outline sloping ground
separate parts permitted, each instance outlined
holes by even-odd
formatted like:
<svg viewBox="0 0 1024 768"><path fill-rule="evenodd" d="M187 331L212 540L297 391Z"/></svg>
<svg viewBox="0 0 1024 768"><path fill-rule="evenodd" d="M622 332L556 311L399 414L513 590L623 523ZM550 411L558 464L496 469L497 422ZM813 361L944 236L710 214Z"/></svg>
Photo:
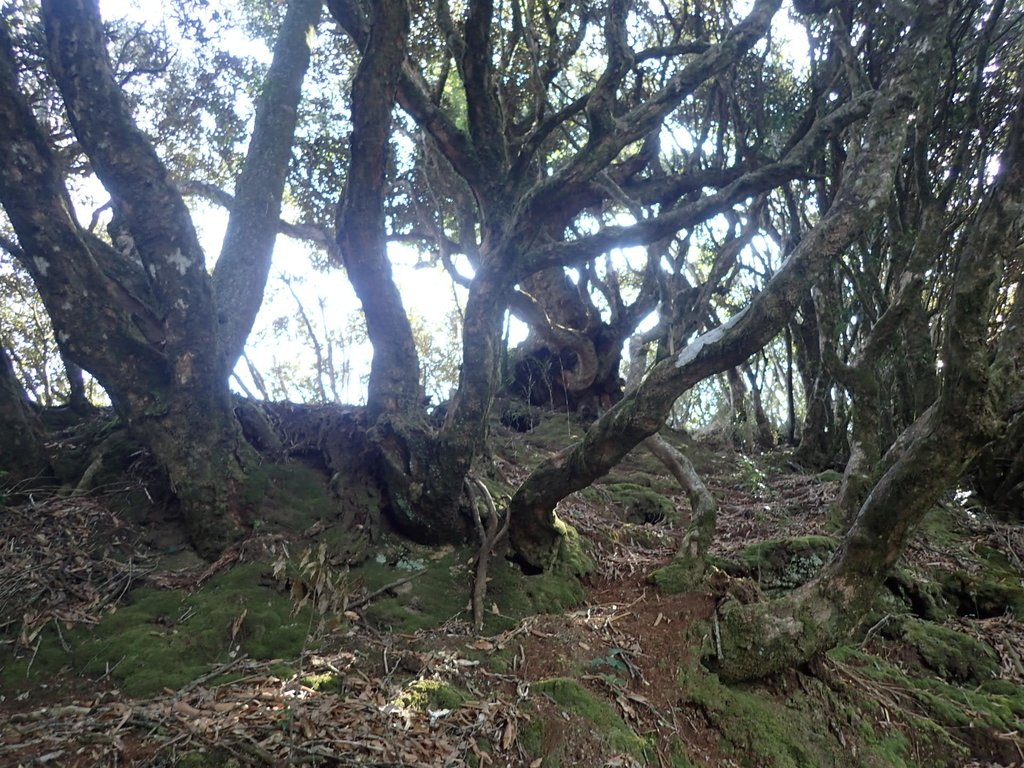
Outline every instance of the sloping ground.
<svg viewBox="0 0 1024 768"><path fill-rule="evenodd" d="M256 535L212 566L201 564L167 530L137 529L122 490L24 505L0 512L0 692L0 765L121 765L636 766L1024 766L1024 659L1023 532L950 502L931 515L858 637L808 667L756 686L724 686L698 662L714 649L714 607L725 591L754 599L792 588L814 574L837 543L828 513L837 478L792 473L783 456L712 455L681 436L671 436L693 459L722 505L713 557L719 568L706 594L659 594L647 576L671 558L687 502L653 458L638 452L599 485L565 501L558 513L581 534L584 552L567 552L555 574L527 578L499 557L490 559L483 631L473 630L469 606L476 548L427 550L374 533L356 547L309 472L283 495ZM498 500L538 455L562 445L580 429L562 415L521 436L495 429L495 463L485 480Z"/></svg>

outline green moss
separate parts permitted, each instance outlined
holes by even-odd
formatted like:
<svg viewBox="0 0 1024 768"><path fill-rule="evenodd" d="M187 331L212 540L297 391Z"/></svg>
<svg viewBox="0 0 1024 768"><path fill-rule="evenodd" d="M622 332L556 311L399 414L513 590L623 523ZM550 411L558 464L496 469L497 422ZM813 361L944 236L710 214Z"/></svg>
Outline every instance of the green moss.
<svg viewBox="0 0 1024 768"><path fill-rule="evenodd" d="M796 705L782 706L768 697L753 691L722 685L715 674L690 669L681 682L685 698L705 711L721 733L723 751L745 766L771 765L775 768L803 768L807 766L835 764L831 752L834 747L824 731L816 726L809 712Z"/></svg>
<svg viewBox="0 0 1024 768"><path fill-rule="evenodd" d="M130 595L129 603L91 627L79 627L63 634L66 651L56 633L48 630L29 669L30 658L13 659L3 667L4 688L24 687L33 680L52 675L65 668L74 674L97 678L109 675L130 695L148 695L166 688L177 688L243 653L254 659L293 658L300 654L310 625L308 612L291 617L292 602L273 587L268 571L263 566L246 563L216 577L191 596L181 590L138 589Z"/></svg>
<svg viewBox="0 0 1024 768"><path fill-rule="evenodd" d="M960 632L935 624L914 619L907 619L899 623L895 635L916 650L923 664L947 680L977 684L995 677L999 672L999 661L994 651L986 644Z"/></svg>
<svg viewBox="0 0 1024 768"><path fill-rule="evenodd" d="M433 710L456 710L472 698L468 694L449 684L437 679L418 679L406 686L395 700L395 706L405 709L413 709L422 711Z"/></svg>
<svg viewBox="0 0 1024 768"><path fill-rule="evenodd" d="M554 570L575 577L582 577L594 571L594 564L591 558L586 554L583 541L576 529L556 516L555 521L555 527L561 536L561 543Z"/></svg>
<svg viewBox="0 0 1024 768"><path fill-rule="evenodd" d="M1021 586L1021 579L1016 573L1010 574L989 569L978 573L970 573L963 571L937 574L945 598L952 604L959 615L987 618L1001 615L1009 611L1019 617L1024 617L1024 590Z"/></svg>
<svg viewBox="0 0 1024 768"><path fill-rule="evenodd" d="M932 508L923 518L917 529L917 535L926 539L935 544L956 549L961 547L963 543L961 516L959 512L943 506Z"/></svg>
<svg viewBox="0 0 1024 768"><path fill-rule="evenodd" d="M913 572L905 568L897 567L885 583L889 591L902 602L902 608L897 611L901 613L907 608L916 616L929 621L940 622L946 620L951 615L952 609L943 592L942 585L932 579Z"/></svg>
<svg viewBox="0 0 1024 768"><path fill-rule="evenodd" d="M214 750L212 751L197 751L177 756L174 763L179 768L240 768L241 764L237 758L222 750Z"/></svg>
<svg viewBox="0 0 1024 768"><path fill-rule="evenodd" d="M439 626L457 615L467 616L475 572L475 548L442 549L404 545L384 550L349 572L349 582L373 591L414 573L420 574L392 591L379 596L361 611L367 621L379 627L405 633ZM560 553L555 567L538 576L525 576L517 566L500 557L491 558L488 568L488 587L485 601L484 632L491 633L507 630L523 617L538 613L558 613L583 603L584 595L579 576L594 567L585 553L578 535L571 527L565 526Z"/></svg>
<svg viewBox="0 0 1024 768"><path fill-rule="evenodd" d="M670 547L677 543L677 538L669 528L642 524L640 525L626 522L609 530L604 531L616 545L628 546L635 545L648 549L656 549L664 547Z"/></svg>
<svg viewBox="0 0 1024 768"><path fill-rule="evenodd" d="M649 487L633 482L621 482L597 486L592 489L593 497L612 505L620 510L624 521L635 524L653 523L662 521L675 522L679 520L680 514L674 503L664 495Z"/></svg>
<svg viewBox="0 0 1024 768"><path fill-rule="evenodd" d="M333 672L306 675L301 678L302 684L308 688L323 693L343 693L345 689L344 681L341 676Z"/></svg>
<svg viewBox="0 0 1024 768"><path fill-rule="evenodd" d="M564 678L553 678L533 683L530 688L533 693L546 695L568 714L582 717L596 726L605 742L614 751L627 753L639 759L644 759L652 749L651 744L645 739L637 735L621 718L611 704L600 699L575 680ZM544 726L559 728L558 723Z"/></svg>
<svg viewBox="0 0 1024 768"><path fill-rule="evenodd" d="M469 752L464 756L470 768L483 768L488 765L495 765L493 759L479 757L473 752ZM490 755L494 752L494 747L492 743L488 738L478 737L475 740L476 747L482 755Z"/></svg>
<svg viewBox="0 0 1024 768"><path fill-rule="evenodd" d="M683 741L677 738L673 737L670 744L668 757L669 763L667 764L673 768L697 768L697 764L692 761Z"/></svg>
<svg viewBox="0 0 1024 768"><path fill-rule="evenodd" d="M698 576L702 573L703 569L699 565L683 559L677 558L667 565L654 571L650 575L651 581L657 586L659 590L667 594L677 594L692 591L697 587Z"/></svg>
<svg viewBox="0 0 1024 768"><path fill-rule="evenodd" d="M946 741L952 748L959 748L947 731L937 728L936 724L945 728L985 728L1000 733L1021 730L1024 726L1021 716L1024 711L1024 690L1010 690L997 686L998 693L985 686L964 688L933 677L911 676L895 666L877 657L852 648L844 647L828 652L830 657L855 667L857 674L865 678L901 688L921 705L928 714L928 718L921 718L905 713L918 729L928 731L932 739Z"/></svg>
<svg viewBox="0 0 1024 768"><path fill-rule="evenodd" d="M735 686L722 684L718 677L698 666L681 669L679 680L682 701L701 710L719 734L719 750L735 764L742 766L771 766L775 768L804 768L808 766L836 765L878 768L910 768L913 752L905 738L894 729L879 729L880 716L863 708L877 706L873 701L861 702L856 691L837 692L834 682L827 684L819 678L800 674L796 683L790 678L776 680L772 687L781 687L781 691L755 686ZM845 734L845 741L833 738L838 728ZM855 649L847 649L850 654L860 653Z"/></svg>
<svg viewBox="0 0 1024 768"><path fill-rule="evenodd" d="M821 536L803 536L792 538L767 540L750 545L740 550L736 556L740 571L739 575L749 576L758 580L761 585L768 589L791 589L804 583L814 576L828 560L839 544L834 538Z"/></svg>
<svg viewBox="0 0 1024 768"><path fill-rule="evenodd" d="M267 463L256 468L248 474L243 490L243 498L252 511L254 525L301 532L317 522L328 522L338 516L338 502L332 498L328 486L328 479L324 473L298 463L288 464L271 464Z"/></svg>
<svg viewBox="0 0 1024 768"><path fill-rule="evenodd" d="M552 768L557 768L561 765L560 756L552 754L550 750L545 749L545 722L538 717L534 716L521 729L519 735L519 743L526 755L533 757L543 757L543 764Z"/></svg>

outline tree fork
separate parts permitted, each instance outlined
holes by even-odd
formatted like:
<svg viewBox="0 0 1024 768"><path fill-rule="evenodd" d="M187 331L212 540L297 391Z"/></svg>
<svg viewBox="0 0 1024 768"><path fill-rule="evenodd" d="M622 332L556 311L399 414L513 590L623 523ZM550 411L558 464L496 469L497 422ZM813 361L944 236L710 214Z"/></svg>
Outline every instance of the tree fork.
<svg viewBox="0 0 1024 768"><path fill-rule="evenodd" d="M776 335L788 322L810 285L882 209L881 202L887 198L904 144L907 121L931 75L925 53L912 48L921 38L913 35L905 49L905 71L896 73L874 100L861 143L862 150L842 182L830 209L803 239L760 295L732 319L695 340L676 358L657 362L639 387L602 416L579 442L539 465L516 492L510 505L510 541L521 559L534 568L546 568L557 552L560 535L554 521L554 506L565 496L585 487L615 466L635 445L661 428L675 400L700 380L743 363Z"/></svg>

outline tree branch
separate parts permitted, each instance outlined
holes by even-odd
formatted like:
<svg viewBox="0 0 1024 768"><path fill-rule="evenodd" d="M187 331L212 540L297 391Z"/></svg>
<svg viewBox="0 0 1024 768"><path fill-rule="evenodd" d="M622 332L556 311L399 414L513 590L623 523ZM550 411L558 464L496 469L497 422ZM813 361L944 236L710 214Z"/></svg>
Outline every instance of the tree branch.
<svg viewBox="0 0 1024 768"><path fill-rule="evenodd" d="M204 255L182 199L149 140L135 124L124 95L114 79L97 4L89 0L44 0L41 7L52 70L63 97L71 124L96 173L113 198L126 223L152 282L162 316L175 318L168 341L177 348L187 336L190 344L202 338L211 343L212 302Z"/></svg>
<svg viewBox="0 0 1024 768"><path fill-rule="evenodd" d="M235 185L235 195L222 248L213 276L213 285L220 326L221 347L227 369L232 369L241 353L262 302L279 225L282 195L289 165L303 81L310 61L312 34L321 16L322 0L291 0L274 48L273 58L256 110L254 127L245 161Z"/></svg>
<svg viewBox="0 0 1024 768"><path fill-rule="evenodd" d="M536 250L523 261L521 276L553 266L578 264L612 248L645 245L685 228L690 227L728 209L738 201L764 192L799 175L827 137L867 115L875 98L875 93L861 95L818 121L797 144L778 161L745 173L721 190L632 225L605 227L593 235L551 244Z"/></svg>

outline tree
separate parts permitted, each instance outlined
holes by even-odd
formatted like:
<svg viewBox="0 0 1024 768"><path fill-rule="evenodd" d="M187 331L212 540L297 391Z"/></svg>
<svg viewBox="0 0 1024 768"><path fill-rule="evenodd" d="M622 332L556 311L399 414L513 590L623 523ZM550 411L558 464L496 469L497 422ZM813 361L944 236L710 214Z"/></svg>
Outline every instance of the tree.
<svg viewBox="0 0 1024 768"><path fill-rule="evenodd" d="M126 95L115 80L103 27L95 2L42 2L45 58L75 137L95 173L111 195L116 235L109 243L78 224L66 185L60 156L21 89L21 74L7 20L0 29L0 130L8 139L0 160L0 199L19 241L21 265L30 273L52 320L58 343L67 357L94 375L107 391L120 417L163 467L178 498L193 542L204 552L215 553L233 537L242 511L236 494L243 477L246 456L227 387L227 377L239 354L260 302L271 253L303 76L308 60L307 30L318 22L321 8L318 0L291 3L264 88L246 162L239 176L236 199L223 252L211 279L185 203L149 139L136 127Z"/></svg>

